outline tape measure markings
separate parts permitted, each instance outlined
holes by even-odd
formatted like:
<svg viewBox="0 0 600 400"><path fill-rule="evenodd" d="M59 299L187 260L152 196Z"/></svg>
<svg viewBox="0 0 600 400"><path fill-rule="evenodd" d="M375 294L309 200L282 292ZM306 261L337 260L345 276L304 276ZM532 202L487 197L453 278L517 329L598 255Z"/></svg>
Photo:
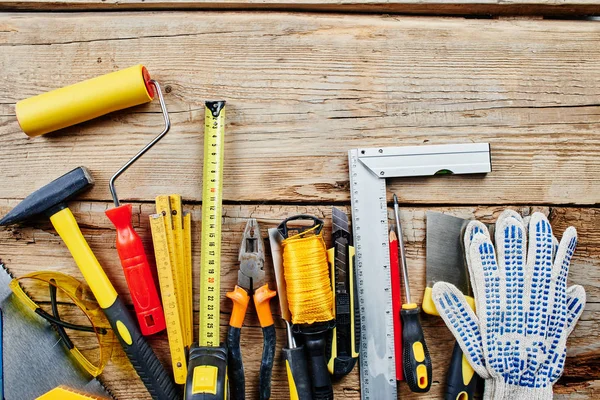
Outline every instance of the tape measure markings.
<svg viewBox="0 0 600 400"><path fill-rule="evenodd" d="M200 311L199 340L200 346L219 347L220 289L221 222L222 212L222 183L224 147L224 130L225 110L221 108L215 117L209 107L206 107L205 115L204 158L202 210L201 257L200 282Z"/></svg>

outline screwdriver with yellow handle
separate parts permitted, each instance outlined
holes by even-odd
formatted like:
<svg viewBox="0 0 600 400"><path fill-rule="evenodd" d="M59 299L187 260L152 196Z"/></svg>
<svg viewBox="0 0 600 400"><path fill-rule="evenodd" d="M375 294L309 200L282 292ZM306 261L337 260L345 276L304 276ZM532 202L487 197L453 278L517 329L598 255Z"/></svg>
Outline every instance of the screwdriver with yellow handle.
<svg viewBox="0 0 600 400"><path fill-rule="evenodd" d="M397 196L393 194L395 220L397 229L399 253L401 259L406 301L402 306L401 312L402 328L403 366L405 379L411 391L419 393L428 392L431 386L432 374L432 367L430 355L425 340L419 316L420 312L420 307L411 301L407 266L401 226L399 209Z"/></svg>

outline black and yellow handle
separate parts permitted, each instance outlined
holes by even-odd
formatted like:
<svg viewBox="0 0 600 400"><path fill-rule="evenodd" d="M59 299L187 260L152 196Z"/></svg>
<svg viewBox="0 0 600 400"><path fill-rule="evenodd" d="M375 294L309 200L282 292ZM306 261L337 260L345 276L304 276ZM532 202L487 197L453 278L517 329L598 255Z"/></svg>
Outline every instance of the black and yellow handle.
<svg viewBox="0 0 600 400"><path fill-rule="evenodd" d="M185 395L184 400L222 400L227 399L227 347L223 346L217 347L201 347L194 343L189 353L188 370L188 375L185 387Z"/></svg>
<svg viewBox="0 0 600 400"><path fill-rule="evenodd" d="M327 365L327 358L325 354L326 348L326 338L331 328L329 322L317 323L302 325L299 330L300 335L305 348L305 353L308 359L308 370L311 383L312 393L314 400L333 400L333 389Z"/></svg>
<svg viewBox="0 0 600 400"><path fill-rule="evenodd" d="M343 294L336 290L337 284L336 280L335 261L335 247L328 249L327 254L331 270L330 274L334 296L335 312L336 324L328 341L328 370L334 379L339 379L350 373L356 364L358 357L359 335L357 335L357 328L358 312L356 287L354 277L354 270L353 263L355 252L354 246L347 246L348 261L345 263L347 267L346 274L349 282L348 289Z"/></svg>
<svg viewBox="0 0 600 400"><path fill-rule="evenodd" d="M84 237L72 213L67 207L54 210L56 211L49 217L54 227L67 246L86 281L104 312L129 359L154 400L175 400L179 397L175 385L152 350L146 342L135 322L100 265Z"/></svg>
<svg viewBox="0 0 600 400"><path fill-rule="evenodd" d="M403 366L405 379L411 391L421 393L429 391L431 385L432 375L432 367L430 355L425 340L419 316L420 308L413 302L408 304L403 304L401 312L402 326Z"/></svg>
<svg viewBox="0 0 600 400"><path fill-rule="evenodd" d="M455 344L447 376L447 385L444 400L473 400L476 392L477 387L481 378L476 374L464 355L458 343Z"/></svg>
<svg viewBox="0 0 600 400"><path fill-rule="evenodd" d="M292 348L283 348L282 350L285 362L290 394L290 400L312 400L311 384L308 372L308 368L306 360L306 355L303 346Z"/></svg>

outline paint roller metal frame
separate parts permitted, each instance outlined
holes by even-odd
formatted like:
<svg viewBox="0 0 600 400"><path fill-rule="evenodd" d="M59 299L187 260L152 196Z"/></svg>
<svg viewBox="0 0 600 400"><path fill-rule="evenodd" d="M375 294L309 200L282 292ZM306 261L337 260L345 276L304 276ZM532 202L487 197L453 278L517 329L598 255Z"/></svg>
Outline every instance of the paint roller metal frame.
<svg viewBox="0 0 600 400"><path fill-rule="evenodd" d="M155 80L149 79L147 83L153 85L158 97L164 121L164 127L161 133L145 146L119 169L111 178L109 182L109 187L115 207L106 211L107 216L115 226L117 233L116 246L133 302L136 314L142 333L148 335L158 333L166 328L166 324L163 310L156 286L141 239L134 229L131 222L132 212L131 204L121 206L115 188L116 179L149 150L169 132L171 124L160 86Z"/></svg>
<svg viewBox="0 0 600 400"><path fill-rule="evenodd" d="M165 126L162 132L151 141L117 171L111 178L109 182L109 188L115 207L120 207L120 202L117 195L115 185L116 179L122 174L134 163L140 158L149 150L169 132L171 125L170 120L164 99L162 93L161 88L157 81L151 79L147 82L151 84L155 87L157 93L164 121Z"/></svg>
<svg viewBox="0 0 600 400"><path fill-rule="evenodd" d="M360 149L348 150L352 215L356 257L356 268L360 313L360 361L361 399L389 399L397 397L395 373L394 341L389 250L389 238L386 178L425 176L450 173L457 174L484 174L491 171L490 148L488 143L462 144Z"/></svg>

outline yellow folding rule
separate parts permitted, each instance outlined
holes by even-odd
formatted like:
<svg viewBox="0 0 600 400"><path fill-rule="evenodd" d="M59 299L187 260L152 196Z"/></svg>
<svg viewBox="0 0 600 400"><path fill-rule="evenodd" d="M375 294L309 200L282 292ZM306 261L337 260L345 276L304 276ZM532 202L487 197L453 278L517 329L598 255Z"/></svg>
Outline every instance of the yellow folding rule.
<svg viewBox="0 0 600 400"><path fill-rule="evenodd" d="M157 196L156 201L156 209L157 213L150 216L150 224L152 232L160 289L167 328L167 332L174 374L175 382L179 384L185 383L187 374L186 355L186 349L190 347L193 339L192 279L191 252L191 213L182 211L181 196L177 195Z"/></svg>

